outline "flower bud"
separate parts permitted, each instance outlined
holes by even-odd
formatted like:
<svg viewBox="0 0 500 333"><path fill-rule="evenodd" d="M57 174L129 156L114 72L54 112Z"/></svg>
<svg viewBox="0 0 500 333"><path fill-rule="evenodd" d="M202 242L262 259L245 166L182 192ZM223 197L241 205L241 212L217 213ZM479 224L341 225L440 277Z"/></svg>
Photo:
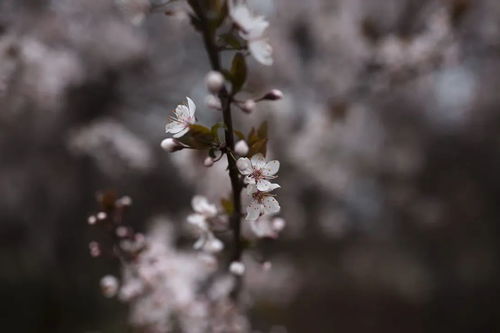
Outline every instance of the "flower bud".
<svg viewBox="0 0 500 333"><path fill-rule="evenodd" d="M262 263L262 269L265 271L270 271L272 267L272 263L269 261L265 261L267 262Z"/></svg>
<svg viewBox="0 0 500 333"><path fill-rule="evenodd" d="M224 78L222 74L220 72L216 71L211 71L207 74L206 79L206 84L209 91L213 94L217 94L222 88L224 84Z"/></svg>
<svg viewBox="0 0 500 333"><path fill-rule="evenodd" d="M279 217L274 217L272 221L272 227L276 232L280 232L281 231L285 228L286 224L286 222L283 218Z"/></svg>
<svg viewBox="0 0 500 333"><path fill-rule="evenodd" d="M118 290L118 283L119 285L118 279L111 275L106 275L100 280L100 284L101 290L104 296L110 298L116 295L116 294Z"/></svg>
<svg viewBox="0 0 500 333"><path fill-rule="evenodd" d="M105 220L107 218L107 214L104 212L99 212L97 215L97 219L100 220Z"/></svg>
<svg viewBox="0 0 500 333"><path fill-rule="evenodd" d="M182 149L183 147L180 145L178 143L175 139L170 138L166 138L161 142L161 146L165 151L170 152L174 152Z"/></svg>
<svg viewBox="0 0 500 333"><path fill-rule="evenodd" d="M213 166L214 162L214 159L212 157L208 156L207 156L204 161L204 166L208 168L209 167Z"/></svg>
<svg viewBox="0 0 500 333"><path fill-rule="evenodd" d="M128 234L128 230L127 228L123 226L118 226L120 227L117 227L115 232L118 237L122 238L127 236Z"/></svg>
<svg viewBox="0 0 500 333"><path fill-rule="evenodd" d="M249 150L248 144L247 144L245 140L239 140L235 145L234 149L237 154L241 156L245 156L248 154Z"/></svg>
<svg viewBox="0 0 500 333"><path fill-rule="evenodd" d="M132 199L128 196L124 196L117 200L117 204L120 206L131 206L132 202Z"/></svg>
<svg viewBox="0 0 500 333"><path fill-rule="evenodd" d="M89 225L93 225L97 222L97 218L93 215L89 216L87 221Z"/></svg>
<svg viewBox="0 0 500 333"><path fill-rule="evenodd" d="M89 247L90 255L95 258L95 257L99 257L101 254L100 246L99 245L96 241L93 241L89 243Z"/></svg>
<svg viewBox="0 0 500 333"><path fill-rule="evenodd" d="M222 108L220 100L216 96L212 95L207 95L205 98L205 102L206 106L212 109L221 110Z"/></svg>
<svg viewBox="0 0 500 333"><path fill-rule="evenodd" d="M252 99L248 99L250 100L247 100L243 103L240 106L243 112L249 113L253 112L256 106L256 102Z"/></svg>
<svg viewBox="0 0 500 333"><path fill-rule="evenodd" d="M250 161L246 158L241 158L237 160L236 164L237 168L241 171L251 170L252 166Z"/></svg>
<svg viewBox="0 0 500 333"><path fill-rule="evenodd" d="M244 264L238 261L235 261L230 264L229 270L232 274L239 275L239 276L243 275L245 271L245 267Z"/></svg>
<svg viewBox="0 0 500 333"><path fill-rule="evenodd" d="M263 100L269 100L273 101L280 100L283 98L283 92L277 89L273 89L261 98Z"/></svg>

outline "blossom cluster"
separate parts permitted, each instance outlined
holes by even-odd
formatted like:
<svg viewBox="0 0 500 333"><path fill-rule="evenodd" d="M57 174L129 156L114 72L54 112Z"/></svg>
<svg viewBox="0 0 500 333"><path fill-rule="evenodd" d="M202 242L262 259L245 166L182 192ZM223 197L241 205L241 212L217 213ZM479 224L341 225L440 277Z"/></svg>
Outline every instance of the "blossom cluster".
<svg viewBox="0 0 500 333"><path fill-rule="evenodd" d="M226 157L232 193L228 197L222 196L219 205L208 200L204 195L194 195L191 203L193 212L186 217L187 224L196 237L193 247L197 254L176 249L171 238L161 236L170 233L158 229L145 236L121 225L122 212L119 208L119 201L112 197L103 198L100 203L106 208L88 223L96 224L99 219L108 220L114 232L112 250L120 259L123 267L122 282L110 275L103 277L101 285L104 296L111 297L117 295L120 300L131 304L131 321L136 326L160 332L170 331L173 317L186 332L238 332L247 330L246 320L241 316L237 296L246 268L242 261L245 236L240 230L246 227L254 234L248 241L261 238L276 238L285 226L285 221L276 215L282 210L273 191L281 187L274 182L280 167L279 160L267 161L268 126L266 122L252 128L247 135L233 126L231 114L233 106L246 113L254 112L258 102L279 100L284 96L278 89L272 89L261 97L240 100L237 95L243 90L247 77L246 55L250 55L263 65L273 64L272 51L266 33L269 24L264 17L254 14L243 1L235 0L205 2L197 0L187 0L191 10L188 14L196 30L201 31L213 66L204 79L208 93L205 101L207 106L222 113L223 121L208 127L198 123L196 117L197 105L193 99L186 97L186 102L176 106L168 118L164 131L171 136L160 142L165 151L195 150L207 153L203 165L209 168ZM234 52L230 68L226 69L220 62L221 50ZM227 264L220 265L218 261L224 248L233 251ZM101 256L99 244L94 241L90 248L92 256ZM246 217L241 206L242 192L248 195L244 198Z"/></svg>

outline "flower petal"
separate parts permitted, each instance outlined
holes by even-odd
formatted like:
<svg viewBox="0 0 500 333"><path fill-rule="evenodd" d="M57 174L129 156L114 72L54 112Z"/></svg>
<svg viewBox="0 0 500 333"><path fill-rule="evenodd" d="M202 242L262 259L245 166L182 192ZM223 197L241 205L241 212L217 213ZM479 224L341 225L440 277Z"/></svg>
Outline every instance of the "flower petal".
<svg viewBox="0 0 500 333"><path fill-rule="evenodd" d="M272 52L272 48L266 39L257 39L249 41L248 45L250 52L255 59L260 63L264 65L269 66L273 64Z"/></svg>
<svg viewBox="0 0 500 333"><path fill-rule="evenodd" d="M257 182L257 189L260 191L265 192L269 191L270 188L272 184L267 180L263 179L259 179Z"/></svg>
<svg viewBox="0 0 500 333"><path fill-rule="evenodd" d="M264 213L267 214L275 214L279 212L280 210L280 206L278 202L275 198L271 196L268 196L264 198L262 202L263 206Z"/></svg>
<svg viewBox="0 0 500 333"><path fill-rule="evenodd" d="M278 184L272 183L271 185L270 183L269 190L268 188L267 192L270 192L276 189L282 187Z"/></svg>
<svg viewBox="0 0 500 333"><path fill-rule="evenodd" d="M244 157L238 159L236 164L241 174L245 175L249 175L252 171L252 164L248 158Z"/></svg>
<svg viewBox="0 0 500 333"><path fill-rule="evenodd" d="M207 240L204 246L203 245L203 250L208 252L213 253L221 251L224 247L224 244L211 233L210 232L207 236Z"/></svg>
<svg viewBox="0 0 500 333"><path fill-rule="evenodd" d="M176 133L182 130L185 126L185 125L181 123L176 121L172 121L172 122L167 123L165 127L165 132L168 133Z"/></svg>
<svg viewBox="0 0 500 333"><path fill-rule="evenodd" d="M277 237L277 233L273 230L270 219L266 217L262 217L254 221L248 221L250 222L250 226L255 235L260 238L266 237L275 238Z"/></svg>
<svg viewBox="0 0 500 333"><path fill-rule="evenodd" d="M193 118L196 110L196 106L192 99L188 97L186 97L188 102L188 114L189 118Z"/></svg>
<svg viewBox="0 0 500 333"><path fill-rule="evenodd" d="M251 159L251 163L254 169L261 169L266 166L266 161L264 157L261 153L260 153L253 155Z"/></svg>
<svg viewBox="0 0 500 333"><path fill-rule="evenodd" d="M264 168L262 169L264 176L273 176L279 171L280 163L279 161L275 160L268 162Z"/></svg>
<svg viewBox="0 0 500 333"><path fill-rule="evenodd" d="M207 241L206 236L206 234L201 234L197 241L194 243L193 248L196 250L200 250L205 245Z"/></svg>
<svg viewBox="0 0 500 333"><path fill-rule="evenodd" d="M258 191L256 185L252 184L249 184L247 187L247 194L252 195Z"/></svg>
<svg viewBox="0 0 500 333"><path fill-rule="evenodd" d="M213 217L217 215L217 210L216 206L210 203L209 202L206 197L205 197L201 195L197 195L193 197L192 202L192 206L194 211L201 214L206 217Z"/></svg>
<svg viewBox="0 0 500 333"><path fill-rule="evenodd" d="M180 120L186 120L189 118L190 114L189 110L187 106L183 104L181 104L176 107L175 113L179 119Z"/></svg>
<svg viewBox="0 0 500 333"><path fill-rule="evenodd" d="M202 215L197 213L193 214L192 214L187 217L187 222L197 228L202 231L208 230L208 226L206 222L206 218Z"/></svg>
<svg viewBox="0 0 500 333"><path fill-rule="evenodd" d="M257 201L253 200L252 200L247 208L246 212L247 210L246 220L251 220L249 221L255 220L260 217L262 207Z"/></svg>
<svg viewBox="0 0 500 333"><path fill-rule="evenodd" d="M174 138L179 138L186 134L189 130L189 127L186 126L185 128L174 134L173 135Z"/></svg>
<svg viewBox="0 0 500 333"><path fill-rule="evenodd" d="M244 181L245 184L256 184L255 178L249 176L245 176Z"/></svg>

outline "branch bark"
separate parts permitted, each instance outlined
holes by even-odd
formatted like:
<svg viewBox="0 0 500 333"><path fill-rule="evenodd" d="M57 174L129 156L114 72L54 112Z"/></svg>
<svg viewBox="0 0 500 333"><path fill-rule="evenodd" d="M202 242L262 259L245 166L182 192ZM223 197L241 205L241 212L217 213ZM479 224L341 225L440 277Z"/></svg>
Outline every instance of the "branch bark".
<svg viewBox="0 0 500 333"><path fill-rule="evenodd" d="M223 121L226 126L225 131L225 138L226 146L229 151L226 152L230 180L232 189L233 208L233 213L230 218L230 222L233 232L233 248L229 264L234 261L240 261L242 256L241 227L241 219L242 215L241 200L242 183L239 174L234 157L230 152L234 151L234 134L231 109L231 105L233 101L233 96L223 86L218 96L221 102L223 117ZM204 11L198 3L195 1L197 8L193 8L201 21L202 27L202 32L204 44L209 58L212 69L219 72L223 72L220 60L220 53L215 42L215 31L211 28ZM241 278L237 278L237 283L232 293L233 299L237 299L241 288L242 283Z"/></svg>

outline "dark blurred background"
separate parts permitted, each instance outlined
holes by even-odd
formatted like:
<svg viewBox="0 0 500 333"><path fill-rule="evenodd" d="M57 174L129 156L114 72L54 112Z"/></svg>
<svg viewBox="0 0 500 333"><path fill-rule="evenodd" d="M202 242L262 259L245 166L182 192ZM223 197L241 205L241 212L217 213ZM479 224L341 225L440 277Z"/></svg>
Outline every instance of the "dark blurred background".
<svg viewBox="0 0 500 333"><path fill-rule="evenodd" d="M236 115L236 123L244 130L264 119L270 120L270 154L281 161L279 197L287 227L282 237L265 248L277 271L268 281L247 281L256 291L250 319L256 331L269 332L500 332L500 230L498 221L500 217L500 3L496 0L251 0L250 4L271 21L270 36L276 64L270 68L251 62L247 96L258 95L272 88L282 89L286 97L280 102L260 105L252 115ZM211 125L221 115L203 106L205 91L203 78L209 67L201 41L177 4L170 16L149 9L162 1L130 0L66 0L38 1L0 0L0 323L2 332L127 332L127 307L100 294L99 279L105 274L119 272L115 260L89 258L88 249L93 234L85 219L96 210L95 192L103 188L132 196L134 203L126 221L144 232L152 218L166 215L181 231L192 195L200 192L214 199L229 188L223 168L202 168L203 155L184 152L166 154L160 147L168 112L188 95L197 102L199 122Z"/></svg>

